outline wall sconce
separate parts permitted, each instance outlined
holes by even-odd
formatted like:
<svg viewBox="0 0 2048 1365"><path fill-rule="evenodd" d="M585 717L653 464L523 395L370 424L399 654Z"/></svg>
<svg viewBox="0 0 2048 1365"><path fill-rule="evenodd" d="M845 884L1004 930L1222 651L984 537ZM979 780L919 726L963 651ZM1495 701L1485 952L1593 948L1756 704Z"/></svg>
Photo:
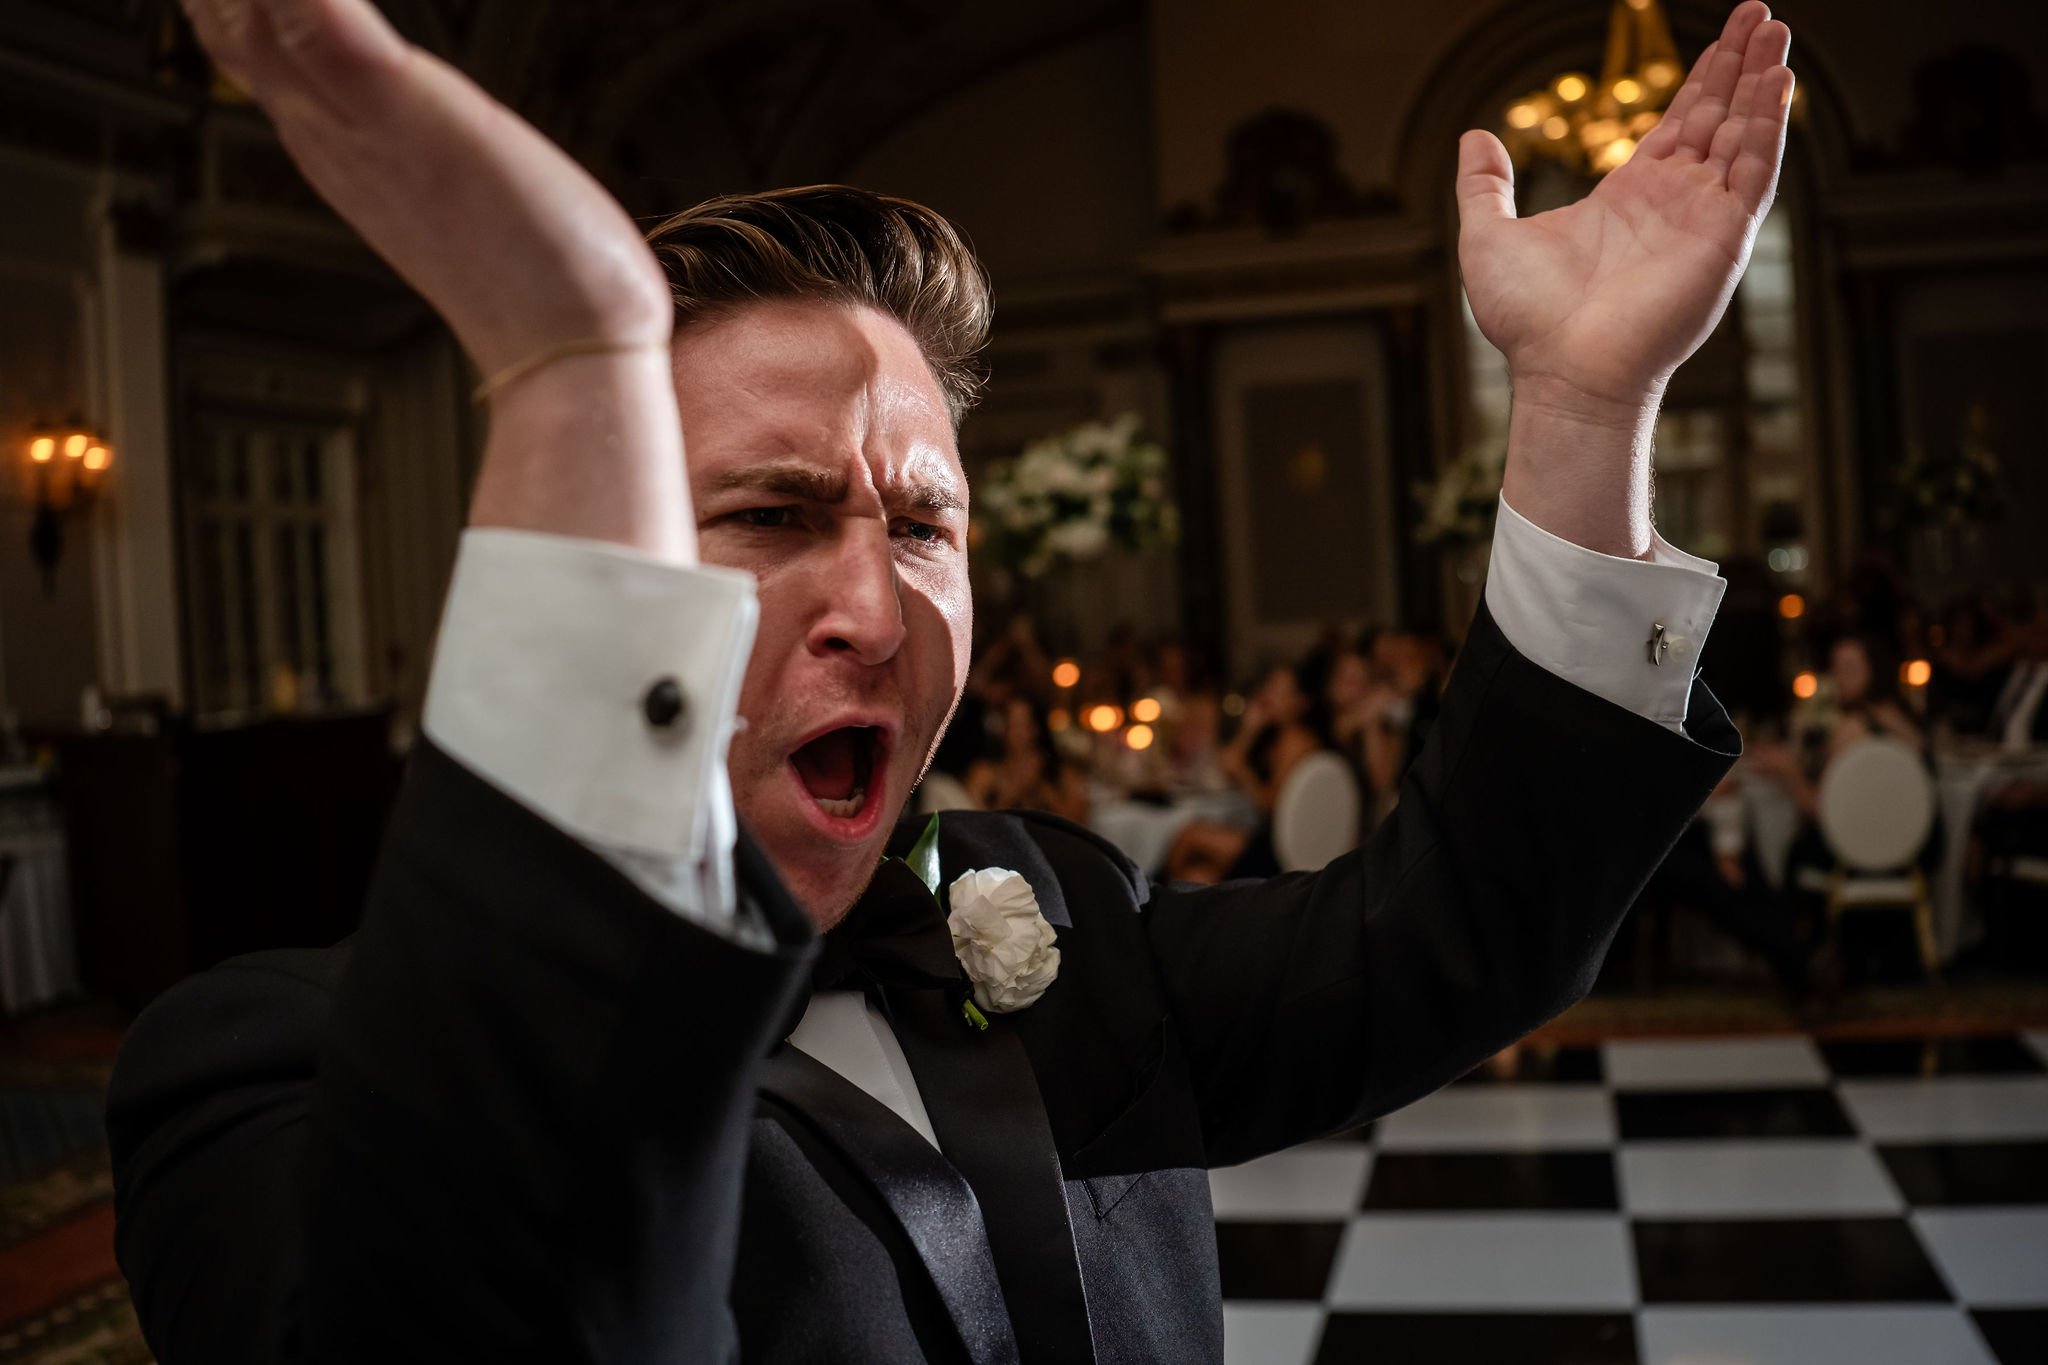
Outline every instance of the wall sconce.
<svg viewBox="0 0 2048 1365"><path fill-rule="evenodd" d="M100 495L113 459L112 445L77 418L59 425L41 425L31 432L24 449L28 473L34 488L35 512L30 531L30 554L42 572L46 594L55 592L55 571L63 550L63 519L68 515L85 513Z"/></svg>

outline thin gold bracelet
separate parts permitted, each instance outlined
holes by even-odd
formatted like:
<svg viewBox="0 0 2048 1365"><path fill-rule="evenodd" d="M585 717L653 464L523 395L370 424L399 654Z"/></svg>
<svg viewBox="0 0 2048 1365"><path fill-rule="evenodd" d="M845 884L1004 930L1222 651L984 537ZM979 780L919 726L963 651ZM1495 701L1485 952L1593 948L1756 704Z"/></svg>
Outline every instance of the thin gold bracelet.
<svg viewBox="0 0 2048 1365"><path fill-rule="evenodd" d="M576 356L627 353L644 350L667 350L666 342L623 342L594 338L584 338L557 343L542 349L502 369L479 384L473 392L472 401L480 404L507 385L535 370L559 360Z"/></svg>

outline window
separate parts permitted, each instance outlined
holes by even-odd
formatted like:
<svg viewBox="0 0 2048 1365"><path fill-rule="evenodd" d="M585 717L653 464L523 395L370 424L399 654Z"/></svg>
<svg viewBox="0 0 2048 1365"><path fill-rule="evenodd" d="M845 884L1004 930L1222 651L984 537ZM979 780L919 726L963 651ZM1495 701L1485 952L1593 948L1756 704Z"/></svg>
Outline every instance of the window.
<svg viewBox="0 0 2048 1365"><path fill-rule="evenodd" d="M1806 582L1809 566L1811 492L1817 480L1816 457L1805 434L1796 322L1796 286L1790 213L1782 204L1760 226L1748 268L1722 323L1675 377L1657 421L1655 440L1655 514L1658 528L1674 545L1711 559L1757 555L1791 587ZM1479 331L1460 289L1465 347L1467 449L1504 450L1510 392L1506 362ZM1525 190L1525 216L1564 203L1591 188L1588 182L1561 183L1566 178L1543 162Z"/></svg>
<svg viewBox="0 0 2048 1365"><path fill-rule="evenodd" d="M357 618L353 521L353 429L345 424L201 412L184 474L188 599L195 711L214 714L315 709L360 701L360 630Z"/></svg>

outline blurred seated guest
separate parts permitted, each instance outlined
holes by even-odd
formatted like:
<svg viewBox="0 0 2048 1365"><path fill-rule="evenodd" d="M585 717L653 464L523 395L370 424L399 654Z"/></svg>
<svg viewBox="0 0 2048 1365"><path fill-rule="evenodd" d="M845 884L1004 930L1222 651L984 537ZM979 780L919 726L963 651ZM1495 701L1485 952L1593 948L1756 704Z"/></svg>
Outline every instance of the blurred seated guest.
<svg viewBox="0 0 2048 1365"><path fill-rule="evenodd" d="M1327 689L1331 708L1333 748L1348 762L1361 786L1361 837L1369 833L1391 806L1400 778L1414 711L1413 702L1373 665L1374 649L1387 633L1373 628L1362 637L1358 648L1335 655Z"/></svg>
<svg viewBox="0 0 2048 1365"><path fill-rule="evenodd" d="M1224 773L1249 797L1261 816L1257 829L1250 831L1203 821L1192 822L1181 831L1163 862L1168 880L1211 883L1232 878L1274 876L1280 871L1272 840L1271 819L1280 792L1298 764L1315 751L1333 748L1327 694L1328 655L1316 654L1294 666L1271 669L1249 701L1236 734L1219 758Z"/></svg>
<svg viewBox="0 0 2048 1365"><path fill-rule="evenodd" d="M1113 624L1096 668L1102 694L1113 698L1128 699L1147 694L1152 682L1151 659L1141 646L1135 626L1128 619Z"/></svg>
<svg viewBox="0 0 2048 1365"><path fill-rule="evenodd" d="M1933 672L1929 690L1930 713L1944 719L1957 733L1987 735L2002 692L2014 669L2016 632L2006 629L1987 603L1974 595L1956 598L1944 611L1930 640ZM1718 649L1719 621L1715 631Z"/></svg>
<svg viewBox="0 0 2048 1365"><path fill-rule="evenodd" d="M1827 675L1813 699L1793 712L1792 725L1801 738L1796 744L1770 740L1753 745L1740 764L1744 772L1780 785L1800 812L1801 826L1788 852L1784 886L1797 918L1811 937L1818 938L1823 930L1825 895L1802 887L1801 872L1833 873L1838 863L1817 822L1820 778L1834 758L1849 747L1873 736L1885 736L1904 742L1926 759L1929 751L1924 734L1898 693L1898 667L1872 637L1845 633L1830 646ZM1937 854L1941 843L1938 817L1917 859L1924 871Z"/></svg>
<svg viewBox="0 0 2048 1365"><path fill-rule="evenodd" d="M1783 742L1761 742L1753 746L1746 764L1751 772L1782 784L1804 815L1811 819L1816 810L1818 777L1832 758L1851 745L1872 735L1889 735L1924 753L1927 747L1924 733L1898 692L1898 670L1888 654L1870 637L1845 633L1831 645L1827 673L1813 699L1793 712L1792 727L1803 736L1802 752Z"/></svg>
<svg viewBox="0 0 2048 1365"><path fill-rule="evenodd" d="M981 809L1025 808L1044 811L1084 823L1089 808L1085 775L1062 759L1038 707L1024 696L1011 696L1002 709L1001 751L994 757L985 757L970 765L964 783L968 794Z"/></svg>
<svg viewBox="0 0 2048 1365"><path fill-rule="evenodd" d="M1448 672L1449 652L1441 635L1419 629L1405 628L1381 632L1374 641L1374 660L1382 677L1400 700L1391 718L1402 728L1402 744L1396 780L1420 753L1440 709L1440 698Z"/></svg>
<svg viewBox="0 0 2048 1365"><path fill-rule="evenodd" d="M1772 890L1743 827L1739 776L1732 773L1718 785L1699 816L1692 821L1647 884L1632 915L1648 915L1648 929L1661 938L1671 911L1682 906L1761 959L1788 997L1799 1002L1810 994L1812 951L1799 933L1797 909Z"/></svg>
<svg viewBox="0 0 2048 1365"><path fill-rule="evenodd" d="M1051 664L1036 636L1034 623L1028 614L1019 613L1010 617L1002 633L982 651L970 674L968 693L980 696L998 716L1011 695L1021 695L1043 702L1051 695Z"/></svg>
<svg viewBox="0 0 2048 1365"><path fill-rule="evenodd" d="M1212 690L1180 692L1165 748L1169 789L1179 793L1197 794L1227 790L1232 784L1221 763L1222 714L1219 700Z"/></svg>
<svg viewBox="0 0 2048 1365"><path fill-rule="evenodd" d="M1153 648L1150 661L1151 684L1149 693L1161 703L1163 719L1171 726L1178 718L1178 710L1184 699L1197 690L1186 644L1170 636L1159 640Z"/></svg>
<svg viewBox="0 0 2048 1365"><path fill-rule="evenodd" d="M2048 743L2048 598L2037 599L2031 615L2009 631L2014 660L1991 710L1989 732L2005 751L2015 753Z"/></svg>

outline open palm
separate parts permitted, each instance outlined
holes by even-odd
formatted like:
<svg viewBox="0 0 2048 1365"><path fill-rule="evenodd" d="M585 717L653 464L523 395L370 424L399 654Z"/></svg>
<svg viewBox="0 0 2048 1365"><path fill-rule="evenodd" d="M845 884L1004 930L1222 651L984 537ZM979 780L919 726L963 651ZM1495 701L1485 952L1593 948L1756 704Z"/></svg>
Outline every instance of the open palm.
<svg viewBox="0 0 2048 1365"><path fill-rule="evenodd" d="M1547 384L1594 402L1637 405L1697 349L1718 321L1748 260L1755 230L1775 194L1793 80L1784 63L1791 35L1760 0L1747 0L1733 12L1720 39L1705 51L1666 114L1625 165L1610 174L1581 202L1522 220L1515 216L1511 162L1499 139L1481 131L1465 135L1460 163L1461 265L1474 317L1484 334L1507 358L1518 385Z"/></svg>

